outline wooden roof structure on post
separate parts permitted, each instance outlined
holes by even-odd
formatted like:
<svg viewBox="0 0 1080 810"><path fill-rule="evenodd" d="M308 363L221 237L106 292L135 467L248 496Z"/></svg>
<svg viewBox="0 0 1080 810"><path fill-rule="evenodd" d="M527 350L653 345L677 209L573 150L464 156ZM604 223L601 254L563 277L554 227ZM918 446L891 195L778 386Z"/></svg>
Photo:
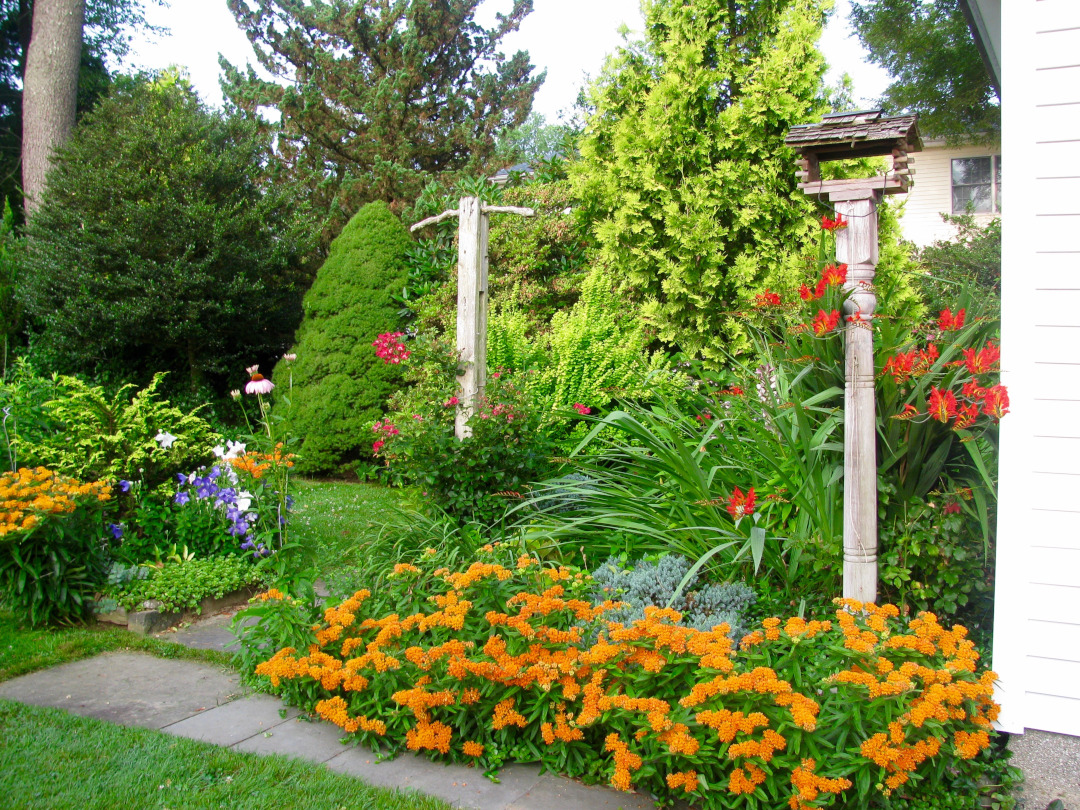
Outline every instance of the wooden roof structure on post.
<svg viewBox="0 0 1080 810"><path fill-rule="evenodd" d="M854 182L880 189L885 194L905 193L908 189L913 171L908 165L908 153L922 151L922 142L918 132L916 115L883 116L881 110L862 110L828 114L819 123L793 126L788 133L784 142L799 152L799 188L808 192L824 192L842 187L847 188ZM868 178L859 181L845 180L822 181L819 163L834 160L891 155L893 159L893 171L882 178Z"/></svg>

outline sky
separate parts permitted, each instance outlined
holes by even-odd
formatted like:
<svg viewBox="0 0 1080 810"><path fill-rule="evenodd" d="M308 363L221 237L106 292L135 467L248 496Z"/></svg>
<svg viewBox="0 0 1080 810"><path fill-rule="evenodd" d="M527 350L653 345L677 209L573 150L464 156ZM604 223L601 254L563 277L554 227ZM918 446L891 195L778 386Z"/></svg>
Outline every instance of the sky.
<svg viewBox="0 0 1080 810"><path fill-rule="evenodd" d="M534 65L547 71L547 79L535 98L533 109L555 123L561 111L569 111L587 77L599 75L605 56L621 45L620 27L641 31L640 0L534 0L534 11L524 19L520 30L504 38L504 53L527 50ZM171 8L147 7L148 20L171 31L167 36L135 40L129 61L134 68L158 69L176 65L185 67L202 100L219 107L222 102L219 80L218 53L222 54L234 65L256 64L251 46L226 7L226 0L172 0ZM889 78L883 71L863 61L864 53L846 23L849 0L837 0L835 13L819 44L830 65L829 83L845 71L853 78L856 99L867 104L882 92ZM513 0L486 0L477 17L483 23L491 23L496 12L509 10Z"/></svg>

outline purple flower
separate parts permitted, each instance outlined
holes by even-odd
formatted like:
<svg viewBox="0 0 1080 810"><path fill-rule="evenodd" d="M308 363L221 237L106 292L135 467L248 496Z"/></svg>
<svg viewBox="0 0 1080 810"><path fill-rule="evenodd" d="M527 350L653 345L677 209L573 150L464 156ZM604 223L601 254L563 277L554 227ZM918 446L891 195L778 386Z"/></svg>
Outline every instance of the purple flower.
<svg viewBox="0 0 1080 810"><path fill-rule="evenodd" d="M187 483L187 476L182 473L177 473L176 476L179 483L183 484Z"/></svg>
<svg viewBox="0 0 1080 810"><path fill-rule="evenodd" d="M178 505L184 505L188 503L190 499L189 493L181 491L177 493L174 499L174 503Z"/></svg>
<svg viewBox="0 0 1080 810"><path fill-rule="evenodd" d="M130 491L131 487L131 482L126 480L120 480L118 483L118 488L122 493L126 493Z"/></svg>
<svg viewBox="0 0 1080 810"><path fill-rule="evenodd" d="M123 529L122 524L109 523L108 526L109 531L113 534L114 539L118 540L122 539L123 535Z"/></svg>

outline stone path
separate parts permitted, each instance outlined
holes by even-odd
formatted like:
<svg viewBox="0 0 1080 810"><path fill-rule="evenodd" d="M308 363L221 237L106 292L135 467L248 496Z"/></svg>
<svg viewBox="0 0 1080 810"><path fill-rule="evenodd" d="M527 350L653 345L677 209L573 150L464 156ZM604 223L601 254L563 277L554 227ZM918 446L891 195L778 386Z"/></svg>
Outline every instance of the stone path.
<svg viewBox="0 0 1080 810"><path fill-rule="evenodd" d="M408 754L382 763L366 748L341 743L342 731L334 725L308 719L271 696L245 693L236 674L208 664L162 659L140 653L107 653L16 678L0 684L0 697L30 704L62 708L73 713L129 726L140 726L256 754L275 754L304 759L378 786L412 789L444 800L457 807L478 810L644 810L655 807L651 798L642 795L621 793L605 787L588 786L550 774L540 774L538 765L509 765L500 770L498 784L487 779L481 772L463 765L446 765ZM203 649L221 649L233 639L229 629L230 612L204 618L188 627L159 634L163 638Z"/></svg>

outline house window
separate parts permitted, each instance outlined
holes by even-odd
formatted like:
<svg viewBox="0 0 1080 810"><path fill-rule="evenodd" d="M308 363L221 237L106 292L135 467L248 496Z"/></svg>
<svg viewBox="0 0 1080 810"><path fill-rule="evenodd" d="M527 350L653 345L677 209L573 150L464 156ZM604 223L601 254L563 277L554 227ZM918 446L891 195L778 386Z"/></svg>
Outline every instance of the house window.
<svg viewBox="0 0 1080 810"><path fill-rule="evenodd" d="M952 214L1001 213L1001 157L994 156L957 158L951 160L952 198Z"/></svg>

